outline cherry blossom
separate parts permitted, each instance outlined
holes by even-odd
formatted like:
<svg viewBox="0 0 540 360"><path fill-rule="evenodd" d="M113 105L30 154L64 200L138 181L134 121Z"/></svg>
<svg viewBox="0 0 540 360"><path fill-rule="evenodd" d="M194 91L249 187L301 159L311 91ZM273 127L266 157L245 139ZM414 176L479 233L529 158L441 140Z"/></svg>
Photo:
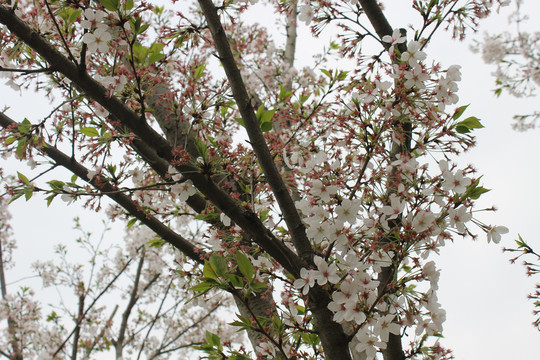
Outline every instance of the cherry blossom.
<svg viewBox="0 0 540 360"><path fill-rule="evenodd" d="M193 185L192 181L188 179L188 180L172 185L170 189L171 193L178 196L178 200L182 202L186 201L189 197L195 194L196 194L196 190Z"/></svg>
<svg viewBox="0 0 540 360"><path fill-rule="evenodd" d="M315 280L316 280L314 271L312 270L308 270L304 268L302 268L300 274L300 278L296 279L294 282L293 286L298 289L301 289L303 295L308 295L306 294L310 291L308 290L315 285Z"/></svg>
<svg viewBox="0 0 540 360"><path fill-rule="evenodd" d="M426 87L424 83L425 81L429 79L428 75L424 73L421 67L417 65L417 66L412 67L411 71L406 71L404 74L405 78L407 79L404 84L406 88L409 88L416 87L420 89L424 89Z"/></svg>
<svg viewBox="0 0 540 360"><path fill-rule="evenodd" d="M83 37L83 42L88 45L88 52L93 53L99 52L104 53L108 51L109 47L108 43L112 38L106 27L100 27L95 29L93 33L86 33Z"/></svg>
<svg viewBox="0 0 540 360"><path fill-rule="evenodd" d="M428 210L420 210L414 217L412 224L414 230L419 233L423 232L427 230L436 225L435 223L436 217L434 213Z"/></svg>
<svg viewBox="0 0 540 360"><path fill-rule="evenodd" d="M391 314L388 314L381 317L377 318L374 326L373 333L378 334L382 342L387 343L389 339L389 334L391 333L395 335L399 335L401 331L401 325L395 322L395 315Z"/></svg>
<svg viewBox="0 0 540 360"><path fill-rule="evenodd" d="M495 243L499 243L501 239L501 235L505 234L509 232L508 228L504 226L489 226L488 229L487 234L487 238L488 244L491 240Z"/></svg>
<svg viewBox="0 0 540 360"><path fill-rule="evenodd" d="M386 349L386 343L378 339L378 337L373 335L368 332L364 331L359 331L356 336L356 340L358 341L358 345L356 345L356 351L361 352L365 352L366 356L366 359L372 360L375 359L378 351L378 349Z"/></svg>
<svg viewBox="0 0 540 360"><path fill-rule="evenodd" d="M349 199L344 199L339 206L336 207L336 211L337 217L338 222L342 224L342 223L347 222L352 225L356 222L358 218L358 214L360 210L360 203Z"/></svg>
<svg viewBox="0 0 540 360"><path fill-rule="evenodd" d="M450 223L450 225L455 227L459 232L465 232L465 223L472 219L472 215L468 211L468 210L465 206L461 206L457 209L453 208L449 208L448 212Z"/></svg>
<svg viewBox="0 0 540 360"><path fill-rule="evenodd" d="M332 284L336 284L341 280L338 274L338 270L337 265L333 264L328 265L328 264L323 258L316 256L314 259L314 261L317 266L317 270L313 274L315 279L320 286L325 285L327 282Z"/></svg>
<svg viewBox="0 0 540 360"><path fill-rule="evenodd" d="M93 10L89 8L83 12L86 19L81 21L81 26L86 29L96 29L100 27L106 27L108 26L102 23L102 22L106 15L107 14L103 11L99 10Z"/></svg>
<svg viewBox="0 0 540 360"><path fill-rule="evenodd" d="M406 41L406 37L402 35L400 30L398 29L394 29L392 35L386 35L381 39L385 42L392 45L403 43Z"/></svg>
<svg viewBox="0 0 540 360"><path fill-rule="evenodd" d="M407 51L401 55L401 59L408 62L411 67L416 67L419 63L427 58L427 54L420 50L421 46L420 42L414 41L410 41L407 47Z"/></svg>
<svg viewBox="0 0 540 360"><path fill-rule="evenodd" d="M393 193L390 197L390 205L388 205L384 206L381 210L383 214L388 216L386 220L392 220L396 218L403 213L404 210L406 205L406 202L401 200L401 199L394 194Z"/></svg>
<svg viewBox="0 0 540 360"><path fill-rule="evenodd" d="M310 24L313 18L313 10L310 4L305 4L300 6L298 20L303 21L306 25Z"/></svg>

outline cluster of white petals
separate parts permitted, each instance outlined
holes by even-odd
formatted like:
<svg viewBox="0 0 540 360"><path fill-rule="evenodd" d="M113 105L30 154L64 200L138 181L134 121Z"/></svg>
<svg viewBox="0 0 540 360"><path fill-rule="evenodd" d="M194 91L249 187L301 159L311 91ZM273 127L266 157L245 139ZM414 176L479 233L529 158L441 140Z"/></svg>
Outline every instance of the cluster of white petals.
<svg viewBox="0 0 540 360"><path fill-rule="evenodd" d="M108 25L104 24L103 21L105 19L106 13L100 10L85 9L84 14L86 19L81 22L82 26L90 31L84 34L82 40L88 47L88 53L94 53L98 52L105 53L110 49L108 43L112 38L112 37L108 30L109 29Z"/></svg>

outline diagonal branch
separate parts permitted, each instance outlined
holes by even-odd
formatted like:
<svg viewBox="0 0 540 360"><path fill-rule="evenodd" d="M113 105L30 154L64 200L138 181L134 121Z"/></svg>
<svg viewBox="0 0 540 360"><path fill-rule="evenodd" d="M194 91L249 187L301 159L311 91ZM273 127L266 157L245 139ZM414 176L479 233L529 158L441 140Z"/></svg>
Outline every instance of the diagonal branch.
<svg viewBox="0 0 540 360"><path fill-rule="evenodd" d="M387 35L392 35L393 29L386 18L376 0L358 0L364 12L367 16L371 24L375 30L378 36L381 38Z"/></svg>
<svg viewBox="0 0 540 360"><path fill-rule="evenodd" d="M253 149L279 205L292 238L295 247L302 260L308 264L312 264L313 250L307 237L305 227L301 220L297 210L280 173L275 164L266 142L251 104L251 100L231 50L230 45L219 18L216 8L211 0L199 0L200 6L205 16L214 41L214 45L219 55L220 60L223 66L232 89L233 95L241 115Z"/></svg>
<svg viewBox="0 0 540 360"><path fill-rule="evenodd" d="M109 197L150 228L166 241L181 251L187 256L200 263L202 262L201 257L203 253L187 240L162 223L156 218L142 211L136 203L128 196L123 193L117 192L113 185L105 181L101 177L98 182L96 178L89 179L87 175L89 170L85 167L70 157L51 145L46 144L39 150L47 156L82 179L86 181L99 191ZM6 129L14 127L17 123L4 114L0 112L0 125Z"/></svg>

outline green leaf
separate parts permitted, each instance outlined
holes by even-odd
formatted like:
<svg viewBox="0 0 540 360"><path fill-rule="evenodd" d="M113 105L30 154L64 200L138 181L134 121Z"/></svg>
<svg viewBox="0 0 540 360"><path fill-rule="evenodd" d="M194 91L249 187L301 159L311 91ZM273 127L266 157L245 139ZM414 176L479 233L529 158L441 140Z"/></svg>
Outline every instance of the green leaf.
<svg viewBox="0 0 540 360"><path fill-rule="evenodd" d="M5 145L9 145L16 141L18 139L14 136L9 136L11 137L6 138L4 142Z"/></svg>
<svg viewBox="0 0 540 360"><path fill-rule="evenodd" d="M26 140L25 138L21 138L18 143L16 151L16 155L18 159L22 159L24 155L26 148Z"/></svg>
<svg viewBox="0 0 540 360"><path fill-rule="evenodd" d="M207 146L199 139L197 137L195 140L195 146L197 150L197 151L202 158L203 160L207 160L207 154L208 150Z"/></svg>
<svg viewBox="0 0 540 360"><path fill-rule="evenodd" d="M200 64L196 69L194 73L195 78L199 79L200 78L201 78L204 73L205 68L206 68L205 64Z"/></svg>
<svg viewBox="0 0 540 360"><path fill-rule="evenodd" d="M262 117L265 110L264 105L262 105L257 109L256 116L256 117L260 125Z"/></svg>
<svg viewBox="0 0 540 360"><path fill-rule="evenodd" d="M337 77L339 80L343 80L347 77L348 73L348 71L341 71L337 76Z"/></svg>
<svg viewBox="0 0 540 360"><path fill-rule="evenodd" d="M466 188L466 190L459 201L463 201L465 199L469 198L475 200L477 199L483 194L490 191L490 189L487 189L479 185L481 177L480 177Z"/></svg>
<svg viewBox="0 0 540 360"><path fill-rule="evenodd" d="M228 324L235 326L242 327L238 331L245 329L249 329L253 328L253 326L250 319L247 317L242 317L240 314L236 313L236 317L241 321L234 321Z"/></svg>
<svg viewBox="0 0 540 360"><path fill-rule="evenodd" d="M272 119L275 112L275 108L274 110L267 110L263 112L261 119L261 123L263 124L267 122L271 122Z"/></svg>
<svg viewBox="0 0 540 360"><path fill-rule="evenodd" d="M261 131L263 132L267 132L273 129L273 123L271 122L265 122L261 124Z"/></svg>
<svg viewBox="0 0 540 360"><path fill-rule="evenodd" d="M30 181L29 180L26 176L19 172L17 172L18 179L25 184L30 185Z"/></svg>
<svg viewBox="0 0 540 360"><path fill-rule="evenodd" d="M217 348L221 351L222 349L219 336L208 331L206 331L206 337L207 343Z"/></svg>
<svg viewBox="0 0 540 360"><path fill-rule="evenodd" d="M160 248L167 243L166 241L160 238L155 238L148 241L149 246L152 247L156 248Z"/></svg>
<svg viewBox="0 0 540 360"><path fill-rule="evenodd" d="M99 1L104 8L110 11L115 11L119 10L119 0L99 0Z"/></svg>
<svg viewBox="0 0 540 360"><path fill-rule="evenodd" d="M153 43L149 49L148 50L148 54L147 63L150 64L160 60L166 56L166 55L161 53L164 47L164 44L158 43Z"/></svg>
<svg viewBox="0 0 540 360"><path fill-rule="evenodd" d="M463 134L471 132L474 129L482 128L485 127L481 124L479 119L473 116L466 119L456 124L456 131Z"/></svg>
<svg viewBox="0 0 540 360"><path fill-rule="evenodd" d="M311 93L310 93L306 95L301 94L299 97L299 101L301 105L305 103L309 98L311 95Z"/></svg>
<svg viewBox="0 0 540 360"><path fill-rule="evenodd" d="M243 288L244 286L244 282L241 277L238 276L234 274L225 274L225 276L229 281L234 288Z"/></svg>
<svg viewBox="0 0 540 360"><path fill-rule="evenodd" d="M52 190L61 190L64 188L65 184L64 182L57 180L52 180L48 182L48 183Z"/></svg>
<svg viewBox="0 0 540 360"><path fill-rule="evenodd" d="M127 225L127 229L129 229L136 223L138 219L137 218L134 218L130 219Z"/></svg>
<svg viewBox="0 0 540 360"><path fill-rule="evenodd" d="M83 10L81 8L80 10L76 10L71 13L69 18L69 22L73 24L82 13Z"/></svg>
<svg viewBox="0 0 540 360"><path fill-rule="evenodd" d="M223 277L227 272L227 263L224 257L221 256L216 254L212 254L209 261L213 266L216 272L216 274Z"/></svg>
<svg viewBox="0 0 540 360"><path fill-rule="evenodd" d="M470 105L465 105L456 109L456 110L452 118L454 120L458 119L464 112L468 107Z"/></svg>
<svg viewBox="0 0 540 360"><path fill-rule="evenodd" d="M124 10L128 11L132 9L134 6L134 1L132 0L126 0L123 7L124 9Z"/></svg>
<svg viewBox="0 0 540 360"><path fill-rule="evenodd" d="M24 195L24 192L23 191L19 191L14 195L12 196L9 202L9 204L10 204L23 195Z"/></svg>
<svg viewBox="0 0 540 360"><path fill-rule="evenodd" d="M52 202L57 195L55 192L54 194L52 194L47 197L46 196L47 203L47 207L49 207Z"/></svg>
<svg viewBox="0 0 540 360"><path fill-rule="evenodd" d="M204 293L208 291L215 286L215 284L210 282L205 282L207 281L200 283L190 288L190 290L191 290L198 293Z"/></svg>
<svg viewBox="0 0 540 360"><path fill-rule="evenodd" d="M145 62L148 55L148 49L138 42L135 42L132 47L132 52L137 64L142 64Z"/></svg>
<svg viewBox="0 0 540 360"><path fill-rule="evenodd" d="M236 254L236 258L238 266L239 269L243 276L250 281L254 279L256 271L255 270L252 264L247 256L242 252L238 251Z"/></svg>
<svg viewBox="0 0 540 360"><path fill-rule="evenodd" d="M153 53L148 56L147 61L149 65L162 59L167 55L160 53Z"/></svg>
<svg viewBox="0 0 540 360"><path fill-rule="evenodd" d="M319 345L320 341L320 339L318 335L314 333L301 333L301 337L304 343L308 344L312 346L316 346Z"/></svg>
<svg viewBox="0 0 540 360"><path fill-rule="evenodd" d="M137 34L141 34L145 32L149 27L149 24L144 24L140 26L138 30Z"/></svg>
<svg viewBox="0 0 540 360"><path fill-rule="evenodd" d="M204 266L203 269L203 276L206 278L216 280L218 279L218 277L211 263L205 260Z"/></svg>
<svg viewBox="0 0 540 360"><path fill-rule="evenodd" d="M243 127L245 127L245 125L242 118L240 117L236 117L233 119Z"/></svg>
<svg viewBox="0 0 540 360"><path fill-rule="evenodd" d="M29 120L25 118L17 127L17 128L20 133L27 134L29 133L32 127L32 125Z"/></svg>
<svg viewBox="0 0 540 360"><path fill-rule="evenodd" d="M265 110L264 106L262 104L258 109L256 113L256 117L261 128L261 131L266 132L270 131L272 128L272 124L271 120L275 112L275 110Z"/></svg>
<svg viewBox="0 0 540 360"><path fill-rule="evenodd" d="M96 128L90 127L85 127L80 129L81 133L82 133L87 136L92 137L97 137L100 135L98 130Z"/></svg>
<svg viewBox="0 0 540 360"><path fill-rule="evenodd" d="M332 79L332 76L331 71L329 71L325 69L321 69L321 72L331 79Z"/></svg>
<svg viewBox="0 0 540 360"><path fill-rule="evenodd" d="M467 191L468 195L468 197L474 200L477 200L481 195L490 191L491 191L491 189L487 189L483 187L479 186L478 187L474 187L473 189Z"/></svg>
<svg viewBox="0 0 540 360"><path fill-rule="evenodd" d="M26 189L25 196L26 201L30 200L31 196L32 198L33 192L33 187L30 187Z"/></svg>
<svg viewBox="0 0 540 360"><path fill-rule="evenodd" d="M282 101L286 99L291 97L292 96L292 92L287 90L282 84L280 87L280 92L278 97L280 101Z"/></svg>

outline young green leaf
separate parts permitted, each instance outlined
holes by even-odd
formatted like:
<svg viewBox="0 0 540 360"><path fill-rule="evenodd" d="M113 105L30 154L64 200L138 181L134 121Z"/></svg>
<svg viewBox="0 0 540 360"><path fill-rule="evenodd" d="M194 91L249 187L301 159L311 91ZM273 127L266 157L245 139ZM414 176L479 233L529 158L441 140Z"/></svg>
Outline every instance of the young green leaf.
<svg viewBox="0 0 540 360"><path fill-rule="evenodd" d="M238 266L239 269L243 276L249 281L253 280L254 277L256 272L252 264L247 256L242 252L238 251L236 254L236 258Z"/></svg>
<svg viewBox="0 0 540 360"><path fill-rule="evenodd" d="M115 11L119 10L119 0L99 0L99 1L104 8L110 11Z"/></svg>
<svg viewBox="0 0 540 360"><path fill-rule="evenodd" d="M218 277L215 271L213 266L210 262L206 261L205 262L203 268L203 275L204 277L209 279L216 280L218 279Z"/></svg>
<svg viewBox="0 0 540 360"><path fill-rule="evenodd" d="M458 119L464 112L468 107L470 105L465 105L456 109L456 110L452 118L454 120Z"/></svg>
<svg viewBox="0 0 540 360"><path fill-rule="evenodd" d="M481 124L479 119L473 116L466 119L456 124L456 131L463 134L471 132L474 129L482 128L485 127Z"/></svg>
<svg viewBox="0 0 540 360"><path fill-rule="evenodd" d="M216 254L212 254L209 260L215 270L216 274L220 276L224 276L227 272L227 264L225 258L221 256Z"/></svg>
<svg viewBox="0 0 540 360"><path fill-rule="evenodd" d="M17 172L18 179L25 184L30 185L29 179L26 176L19 172Z"/></svg>
<svg viewBox="0 0 540 360"><path fill-rule="evenodd" d="M97 137L99 136L99 132L96 128L90 127L85 127L80 129L80 132L87 136L92 137Z"/></svg>

